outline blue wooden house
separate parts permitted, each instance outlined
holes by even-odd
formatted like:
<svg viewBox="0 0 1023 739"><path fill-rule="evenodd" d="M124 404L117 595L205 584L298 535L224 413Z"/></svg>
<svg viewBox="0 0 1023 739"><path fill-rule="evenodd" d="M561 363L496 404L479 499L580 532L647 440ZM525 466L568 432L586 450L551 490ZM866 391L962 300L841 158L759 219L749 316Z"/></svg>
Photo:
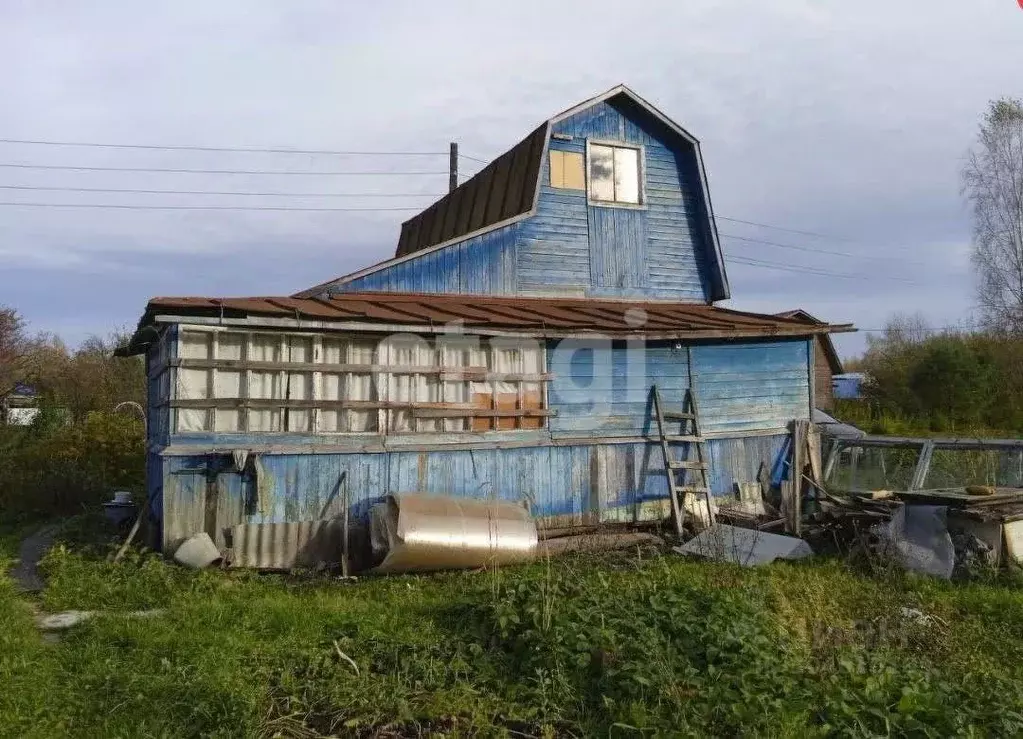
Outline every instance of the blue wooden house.
<svg viewBox="0 0 1023 739"><path fill-rule="evenodd" d="M523 500L552 526L661 518L669 512L668 491L650 399L655 383L666 403L680 402L689 387L699 399L714 495L731 495L736 483L755 480L761 464L773 465L792 419L810 419L814 401L814 337L847 327L715 307L730 294L698 140L625 86L618 86L546 121L467 182L403 224L394 258L286 297L153 299L127 351L146 354L149 380L148 495L165 549L204 529L246 564L289 564L323 555L322 523L349 509L358 517L388 492L424 492Z"/></svg>

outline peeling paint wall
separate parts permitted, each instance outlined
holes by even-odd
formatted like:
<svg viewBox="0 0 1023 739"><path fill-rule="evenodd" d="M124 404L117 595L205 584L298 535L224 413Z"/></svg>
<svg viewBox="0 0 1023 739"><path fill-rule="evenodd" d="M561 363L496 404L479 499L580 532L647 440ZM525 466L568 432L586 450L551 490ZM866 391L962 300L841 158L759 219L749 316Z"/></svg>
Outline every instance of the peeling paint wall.
<svg viewBox="0 0 1023 739"><path fill-rule="evenodd" d="M254 474L235 470L228 454L164 458L163 545L170 552L186 537L206 529L222 547L228 543L224 530L240 524L287 523L331 518L343 514L346 493L350 496L353 519L365 521L370 507L390 492L422 492L470 497L530 501L533 512L553 525L649 520L664 517L669 509L667 485L659 445L649 442L495 449L344 454L264 454L259 458L272 482L266 516L259 512ZM707 441L713 493L730 495L736 482L756 481L760 463L772 464L782 446L783 434ZM680 458L686 451L681 443L672 450ZM220 470L211 476L205 469Z"/></svg>

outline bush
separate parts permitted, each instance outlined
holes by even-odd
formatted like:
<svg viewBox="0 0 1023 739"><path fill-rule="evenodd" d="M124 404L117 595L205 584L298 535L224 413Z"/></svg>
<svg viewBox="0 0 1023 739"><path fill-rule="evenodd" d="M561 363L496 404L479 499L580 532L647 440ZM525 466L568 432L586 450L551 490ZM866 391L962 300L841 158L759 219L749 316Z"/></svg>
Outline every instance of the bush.
<svg viewBox="0 0 1023 739"><path fill-rule="evenodd" d="M29 428L0 427L0 508L9 516L69 515L91 508L108 499L113 490L124 489L139 493L144 490L145 472L145 448L143 424L130 415L99 412L90 413L80 422L69 424L45 410Z"/></svg>
<svg viewBox="0 0 1023 739"><path fill-rule="evenodd" d="M838 402L836 415L873 433L920 435L932 434L1015 435L1023 432L1023 338L988 333L948 332L932 334L915 326L913 318L892 320L881 338L869 337L867 352L857 366L870 377L864 388L864 402Z"/></svg>

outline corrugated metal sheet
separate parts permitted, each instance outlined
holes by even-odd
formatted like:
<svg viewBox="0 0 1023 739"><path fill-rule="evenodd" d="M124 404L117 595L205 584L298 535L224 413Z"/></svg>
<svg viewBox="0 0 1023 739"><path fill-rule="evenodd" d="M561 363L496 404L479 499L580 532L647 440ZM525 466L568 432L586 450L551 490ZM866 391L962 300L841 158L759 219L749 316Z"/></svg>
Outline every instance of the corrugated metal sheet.
<svg viewBox="0 0 1023 739"><path fill-rule="evenodd" d="M284 523L262 524L240 524L232 528L232 566L273 570L287 570L297 567L315 567L321 564L334 565L341 561L342 549L342 526L339 520L310 520Z"/></svg>
<svg viewBox="0 0 1023 739"><path fill-rule="evenodd" d="M383 325L381 331L400 326L412 330L460 321L466 329L511 331L536 336L567 336L596 332L611 336L639 336L673 338L732 338L774 336L802 336L848 330L852 327L808 323L798 320L731 310L702 304L582 299L375 293L343 293L327 299L300 299L281 297L228 298L155 298L151 300L133 342L136 351L147 345L153 332L145 330L157 315L170 315L186 320L191 316L222 318L265 317Z"/></svg>

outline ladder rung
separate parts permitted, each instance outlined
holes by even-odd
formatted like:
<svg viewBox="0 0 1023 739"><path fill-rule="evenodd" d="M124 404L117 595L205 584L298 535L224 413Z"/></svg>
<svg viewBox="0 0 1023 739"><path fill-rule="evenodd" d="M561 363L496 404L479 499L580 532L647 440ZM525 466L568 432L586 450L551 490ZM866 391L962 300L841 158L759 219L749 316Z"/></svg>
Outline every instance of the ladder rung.
<svg viewBox="0 0 1023 739"><path fill-rule="evenodd" d="M694 494L704 494L709 493L709 489L705 487L687 486L674 486L674 492L678 493L687 494L693 493Z"/></svg>
<svg viewBox="0 0 1023 739"><path fill-rule="evenodd" d="M695 420L696 416L692 413L667 411L662 413L662 417L666 420Z"/></svg>
<svg viewBox="0 0 1023 739"><path fill-rule="evenodd" d="M691 443L703 443L704 441L703 437L691 435L664 435L663 439L670 442Z"/></svg>
<svg viewBox="0 0 1023 739"><path fill-rule="evenodd" d="M673 470L708 470L707 462L683 460L681 461L672 461L669 466Z"/></svg>

